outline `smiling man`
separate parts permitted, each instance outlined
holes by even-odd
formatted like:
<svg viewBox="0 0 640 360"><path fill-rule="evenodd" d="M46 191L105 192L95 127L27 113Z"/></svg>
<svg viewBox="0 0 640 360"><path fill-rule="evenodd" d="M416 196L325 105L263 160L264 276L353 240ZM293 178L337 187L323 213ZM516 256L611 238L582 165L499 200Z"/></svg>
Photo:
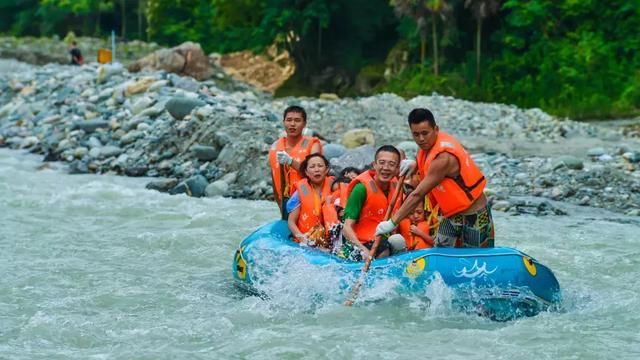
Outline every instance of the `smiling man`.
<svg viewBox="0 0 640 360"><path fill-rule="evenodd" d="M440 206L440 212L444 218L440 223L435 241L435 246L446 247L494 247L494 227L490 207L483 191L486 184L486 179L471 157L457 140L447 133L440 131L431 112L424 108L418 108L411 111L408 117L408 122L414 140L419 147L417 161L405 160L400 165L400 175L410 173L417 167L421 180L416 188L405 200L401 207L389 220L381 222L377 227L376 234L385 234L394 230L401 219L405 218L430 192Z"/></svg>
<svg viewBox="0 0 640 360"><path fill-rule="evenodd" d="M272 175L272 183L276 202L280 208L284 219L286 218L286 212L283 205L290 197L295 188L296 183L302 179L300 172L300 165L307 155L315 153L322 153L322 146L319 139L307 135L303 135L303 131L306 125L307 119L307 115L305 111L302 107L293 105L285 109L283 116L283 123L286 135L278 139L271 147L269 153L269 159Z"/></svg>
<svg viewBox="0 0 640 360"><path fill-rule="evenodd" d="M375 230L379 222L383 220L389 203L392 199L400 163L400 152L394 147L390 145L383 145L376 152L372 169L364 172L356 177L348 186L348 197L344 213L343 237L348 241L344 244L341 256L357 261L367 257L375 239ZM380 258L390 255L391 247L387 240L383 239L380 243L375 256Z"/></svg>

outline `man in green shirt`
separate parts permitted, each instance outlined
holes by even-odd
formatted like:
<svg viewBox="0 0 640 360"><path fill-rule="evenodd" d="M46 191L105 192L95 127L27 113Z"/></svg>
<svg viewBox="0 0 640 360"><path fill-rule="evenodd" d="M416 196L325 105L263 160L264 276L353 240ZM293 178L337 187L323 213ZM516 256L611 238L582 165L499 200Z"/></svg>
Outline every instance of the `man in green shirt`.
<svg viewBox="0 0 640 360"><path fill-rule="evenodd" d="M383 145L376 152L372 169L359 175L349 186L349 194L344 213L345 224L343 230L343 236L347 240L343 248L342 256L355 260L361 260L367 257L375 239L375 229L378 223L384 220L384 216L393 193L392 182L397 181L396 177L399 171L400 153L396 148L390 145ZM385 239L381 241L375 256L379 258L387 256L391 253L389 242Z"/></svg>

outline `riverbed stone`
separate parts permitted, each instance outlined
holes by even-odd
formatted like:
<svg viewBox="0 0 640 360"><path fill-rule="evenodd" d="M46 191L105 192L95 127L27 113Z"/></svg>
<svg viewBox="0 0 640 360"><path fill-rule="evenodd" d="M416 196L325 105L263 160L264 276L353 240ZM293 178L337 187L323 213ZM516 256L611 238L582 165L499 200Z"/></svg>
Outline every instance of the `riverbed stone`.
<svg viewBox="0 0 640 360"><path fill-rule="evenodd" d="M200 145L198 144L191 147L191 150L196 158L203 161L211 161L216 159L219 153L218 149L212 146Z"/></svg>
<svg viewBox="0 0 640 360"><path fill-rule="evenodd" d="M559 157L558 157L555 162L553 168L556 169L563 167L565 167L569 169L578 170L582 170L584 166L583 162L579 159L574 156L570 155L564 155Z"/></svg>
<svg viewBox="0 0 640 360"><path fill-rule="evenodd" d="M360 128L347 131L342 137L341 143L348 149L352 149L364 145L375 145L375 137L373 131L370 129L364 128Z"/></svg>
<svg viewBox="0 0 640 360"><path fill-rule="evenodd" d="M205 192L206 196L209 197L222 196L226 194L229 188L229 184L226 182L222 180L217 180L210 184L206 187Z"/></svg>
<svg viewBox="0 0 640 360"><path fill-rule="evenodd" d="M165 104L165 109L177 120L182 120L185 116L189 115L192 110L197 107L206 105L203 101L197 99L193 99L185 97L174 97Z"/></svg>
<svg viewBox="0 0 640 360"><path fill-rule="evenodd" d="M323 149L325 157L329 160L342 156L347 150L343 145L339 144L327 144L323 146Z"/></svg>

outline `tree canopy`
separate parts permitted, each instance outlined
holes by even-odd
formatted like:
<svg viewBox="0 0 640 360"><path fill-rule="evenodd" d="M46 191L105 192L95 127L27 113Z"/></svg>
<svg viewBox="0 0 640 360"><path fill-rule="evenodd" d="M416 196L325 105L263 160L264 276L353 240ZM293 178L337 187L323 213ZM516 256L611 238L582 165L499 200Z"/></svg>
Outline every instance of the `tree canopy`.
<svg viewBox="0 0 640 360"><path fill-rule="evenodd" d="M638 113L640 108L640 37L636 34L640 28L640 0L612 0L607 2L590 0L236 0L0 0L0 33L22 36L64 36L69 30L84 36L105 36L115 30L121 39L142 39L173 46L185 41L198 41L207 52L228 52L247 49L260 51L274 43L290 51L298 67L297 86L312 88L312 92L333 91L345 94L360 94L363 90L354 85L361 80L374 79L367 91L393 91L406 96L436 92L475 100L511 103L526 107L540 107L552 113L580 118L618 116ZM392 61L405 63L389 73ZM330 81L339 76L346 81ZM329 81L315 81L323 76Z"/></svg>

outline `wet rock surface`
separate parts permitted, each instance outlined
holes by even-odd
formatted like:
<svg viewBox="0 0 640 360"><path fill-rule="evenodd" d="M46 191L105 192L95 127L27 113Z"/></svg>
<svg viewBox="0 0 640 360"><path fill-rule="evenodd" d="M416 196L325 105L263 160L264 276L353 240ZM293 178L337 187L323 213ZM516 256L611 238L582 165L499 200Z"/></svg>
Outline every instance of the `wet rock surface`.
<svg viewBox="0 0 640 360"><path fill-rule="evenodd" d="M640 215L640 146L638 140L615 129L557 118L536 109L523 110L514 106L471 102L437 95L417 97L407 101L393 94L384 94L363 98L322 100L309 98L274 98L270 95L245 85L233 87L212 80L200 81L162 71L145 70L134 74L122 68L101 79L97 64L78 67L51 64L39 67L0 60L0 146L42 154L44 161L66 161L70 173L103 173L159 178L148 183L148 188L171 193L195 196L225 196L267 200L273 197L267 159L269 147L282 133L281 112L290 104L302 105L308 112L308 127L325 139L334 172L348 166L364 167L371 162L376 147L385 144L399 145L410 156L416 152L405 118L413 107L427 107L433 111L441 129L458 137L471 153L488 178L487 193L496 210L516 214L556 215L565 213L560 204L567 202L579 205L601 207L632 215Z"/></svg>

